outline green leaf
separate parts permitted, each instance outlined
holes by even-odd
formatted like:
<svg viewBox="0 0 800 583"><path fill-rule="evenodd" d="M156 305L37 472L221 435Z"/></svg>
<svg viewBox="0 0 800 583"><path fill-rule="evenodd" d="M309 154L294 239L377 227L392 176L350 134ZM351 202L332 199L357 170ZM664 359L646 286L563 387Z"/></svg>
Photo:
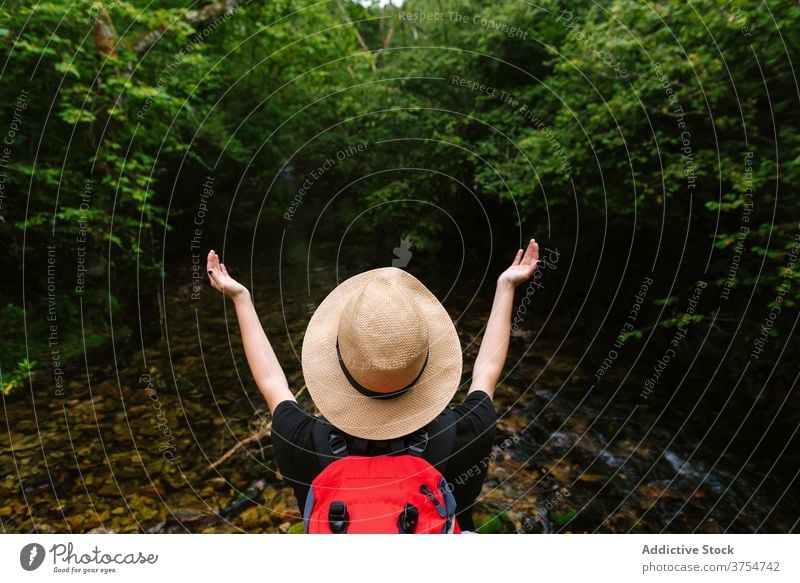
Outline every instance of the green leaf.
<svg viewBox="0 0 800 583"><path fill-rule="evenodd" d="M63 61L56 64L55 67L56 70L62 73L72 75L80 80L80 75L78 70L76 66L71 62Z"/></svg>

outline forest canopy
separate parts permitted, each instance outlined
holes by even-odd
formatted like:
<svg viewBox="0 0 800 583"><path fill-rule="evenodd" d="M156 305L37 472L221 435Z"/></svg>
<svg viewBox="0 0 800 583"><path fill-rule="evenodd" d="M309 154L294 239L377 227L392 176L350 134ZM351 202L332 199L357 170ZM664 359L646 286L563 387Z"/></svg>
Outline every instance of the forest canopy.
<svg viewBox="0 0 800 583"><path fill-rule="evenodd" d="M461 227L467 248L487 248L485 208L577 254L609 289L637 290L641 278L626 271L627 257L664 284L645 301L666 342L680 322L714 320L714 325L729 335L742 315L751 323L749 341L735 349L746 355L760 333L775 346L794 329L790 318L779 318L764 332L759 324L771 310L796 309L798 224L799 139L798 90L791 56L797 56L799 7L793 2L658 1L565 2L407 1L399 5L335 1L314 3L295 0L199 3L119 1L23 2L7 4L0 21L3 50L2 117L5 125L0 206L0 236L7 254L0 361L5 392L21 384L48 352L47 293L59 294L59 355L65 359L107 342L113 313L129 313L137 303L154 306L165 277L165 241L211 175L216 194L238 204L234 219L241 225L286 221L287 209L302 210L303 198L273 187L292 174L316 196L346 186L351 215L370 207L366 220L376 238L387 223L404 225L418 252L436 253L453 247L440 208ZM700 279L721 302L703 302L686 320L686 307ZM309 178L326 160L349 149L319 185ZM565 293L580 298L589 282L576 275ZM119 317L118 334L140 327L136 319ZM57 265L47 263L55 248L61 253ZM625 338L642 337L637 326Z"/></svg>

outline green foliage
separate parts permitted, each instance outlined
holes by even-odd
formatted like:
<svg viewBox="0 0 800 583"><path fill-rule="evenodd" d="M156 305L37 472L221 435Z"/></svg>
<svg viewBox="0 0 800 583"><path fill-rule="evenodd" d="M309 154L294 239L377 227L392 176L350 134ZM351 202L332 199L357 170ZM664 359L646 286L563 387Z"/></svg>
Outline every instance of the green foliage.
<svg viewBox="0 0 800 583"><path fill-rule="evenodd" d="M127 290L155 290L165 272L162 244L176 220L197 206L198 175L211 174L238 198L234 214L243 226L258 219L262 195L288 161L300 182L324 161L351 144L367 144L367 150L337 165L313 190L314 198L347 186L346 203L370 233L384 236L387 224L414 241L416 250L436 253L446 246L455 223L469 246L487 245L485 206L517 213L527 232L555 231L570 239L577 212L582 224L651 239L668 233L660 276L672 278L669 256L676 244L711 250L707 296L734 289L720 316L748 309L751 294L763 305L774 305L777 292L790 283L781 305L792 308L800 299L797 272L786 273L800 214L800 198L791 195L800 177L800 122L788 56L800 45L799 8L788 2L772 2L768 11L757 1L695 3L673 0L649 3L615 0L602 5L580 2L497 3L486 0L408 0L398 7L348 1L320 3L292 0L241 3L226 14L213 2L189 10L175 2L77 0L71 3L22 1L0 15L0 41L8 58L0 87L2 118L22 117L5 176L6 199L0 210L0 234L10 254L42 265L48 243L57 246L60 330L76 335L79 299L73 292L76 255L82 244L89 267L83 315L106 326L109 313L133 307ZM664 327L675 327L697 277L694 264L678 272L668 300L648 300ZM263 213L280 217L294 193L274 188L265 199ZM45 279L31 274L25 293L41 298ZM15 265L4 291L17 294L23 270ZM0 358L4 371L17 368L21 355L6 351ZM42 304L31 302L26 317L41 323ZM34 357L44 349L40 334L30 340ZM709 319L712 305L704 304L692 320ZM413 13L439 13L440 19L409 18ZM7 345L24 342L20 333L9 333ZM625 335L625 341L644 337L639 328ZM734 257L742 258L732 279L728 276ZM786 334L787 317L774 333ZM106 290L108 272L116 278Z"/></svg>
<svg viewBox="0 0 800 583"><path fill-rule="evenodd" d="M3 394L8 395L12 389L22 387L25 381L29 379L31 374L35 369L38 364L36 361L31 361L26 358L24 358L17 363L17 367L5 375L0 371L0 384Z"/></svg>

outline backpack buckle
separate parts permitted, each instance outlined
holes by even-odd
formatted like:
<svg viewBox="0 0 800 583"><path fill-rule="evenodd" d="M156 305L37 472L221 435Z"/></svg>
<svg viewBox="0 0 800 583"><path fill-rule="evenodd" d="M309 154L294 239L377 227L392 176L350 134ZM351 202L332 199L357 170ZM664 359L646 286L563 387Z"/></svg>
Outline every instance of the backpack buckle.
<svg viewBox="0 0 800 583"><path fill-rule="evenodd" d="M346 503L341 501L334 501L329 505L328 520L330 529L334 533L346 533L349 525L349 517L346 506Z"/></svg>
<svg viewBox="0 0 800 583"><path fill-rule="evenodd" d="M336 433L330 432L328 439L328 444L332 454L335 456L337 456L347 451L347 444L343 436Z"/></svg>
<svg viewBox="0 0 800 583"><path fill-rule="evenodd" d="M398 517L398 531L402 534L414 534L418 523L419 515L419 510L414 504L406 503L403 510Z"/></svg>
<svg viewBox="0 0 800 583"><path fill-rule="evenodd" d="M429 438L428 433L426 430L412 434L408 448L412 452L418 454L422 454L427 447Z"/></svg>

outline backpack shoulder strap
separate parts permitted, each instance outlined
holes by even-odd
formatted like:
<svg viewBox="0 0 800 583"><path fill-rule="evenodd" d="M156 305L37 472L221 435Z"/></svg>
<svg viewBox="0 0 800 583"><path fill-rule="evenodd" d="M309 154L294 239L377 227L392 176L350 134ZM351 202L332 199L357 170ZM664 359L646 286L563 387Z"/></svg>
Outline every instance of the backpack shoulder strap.
<svg viewBox="0 0 800 583"><path fill-rule="evenodd" d="M346 457L350 453L345 439L324 417L320 417L312 426L312 437L315 453L322 469L324 469L334 461Z"/></svg>
<svg viewBox="0 0 800 583"><path fill-rule="evenodd" d="M435 467L443 474L446 468L448 460L454 449L456 438L458 418L454 411L448 407L435 419L424 427L408 436L390 441L387 449L392 453L403 453L421 457ZM320 417L312 426L312 436L315 452L321 468L324 469L334 461L352 454L363 455L370 453L371 441L355 438L352 445L355 449L352 452L344 435L324 418Z"/></svg>

